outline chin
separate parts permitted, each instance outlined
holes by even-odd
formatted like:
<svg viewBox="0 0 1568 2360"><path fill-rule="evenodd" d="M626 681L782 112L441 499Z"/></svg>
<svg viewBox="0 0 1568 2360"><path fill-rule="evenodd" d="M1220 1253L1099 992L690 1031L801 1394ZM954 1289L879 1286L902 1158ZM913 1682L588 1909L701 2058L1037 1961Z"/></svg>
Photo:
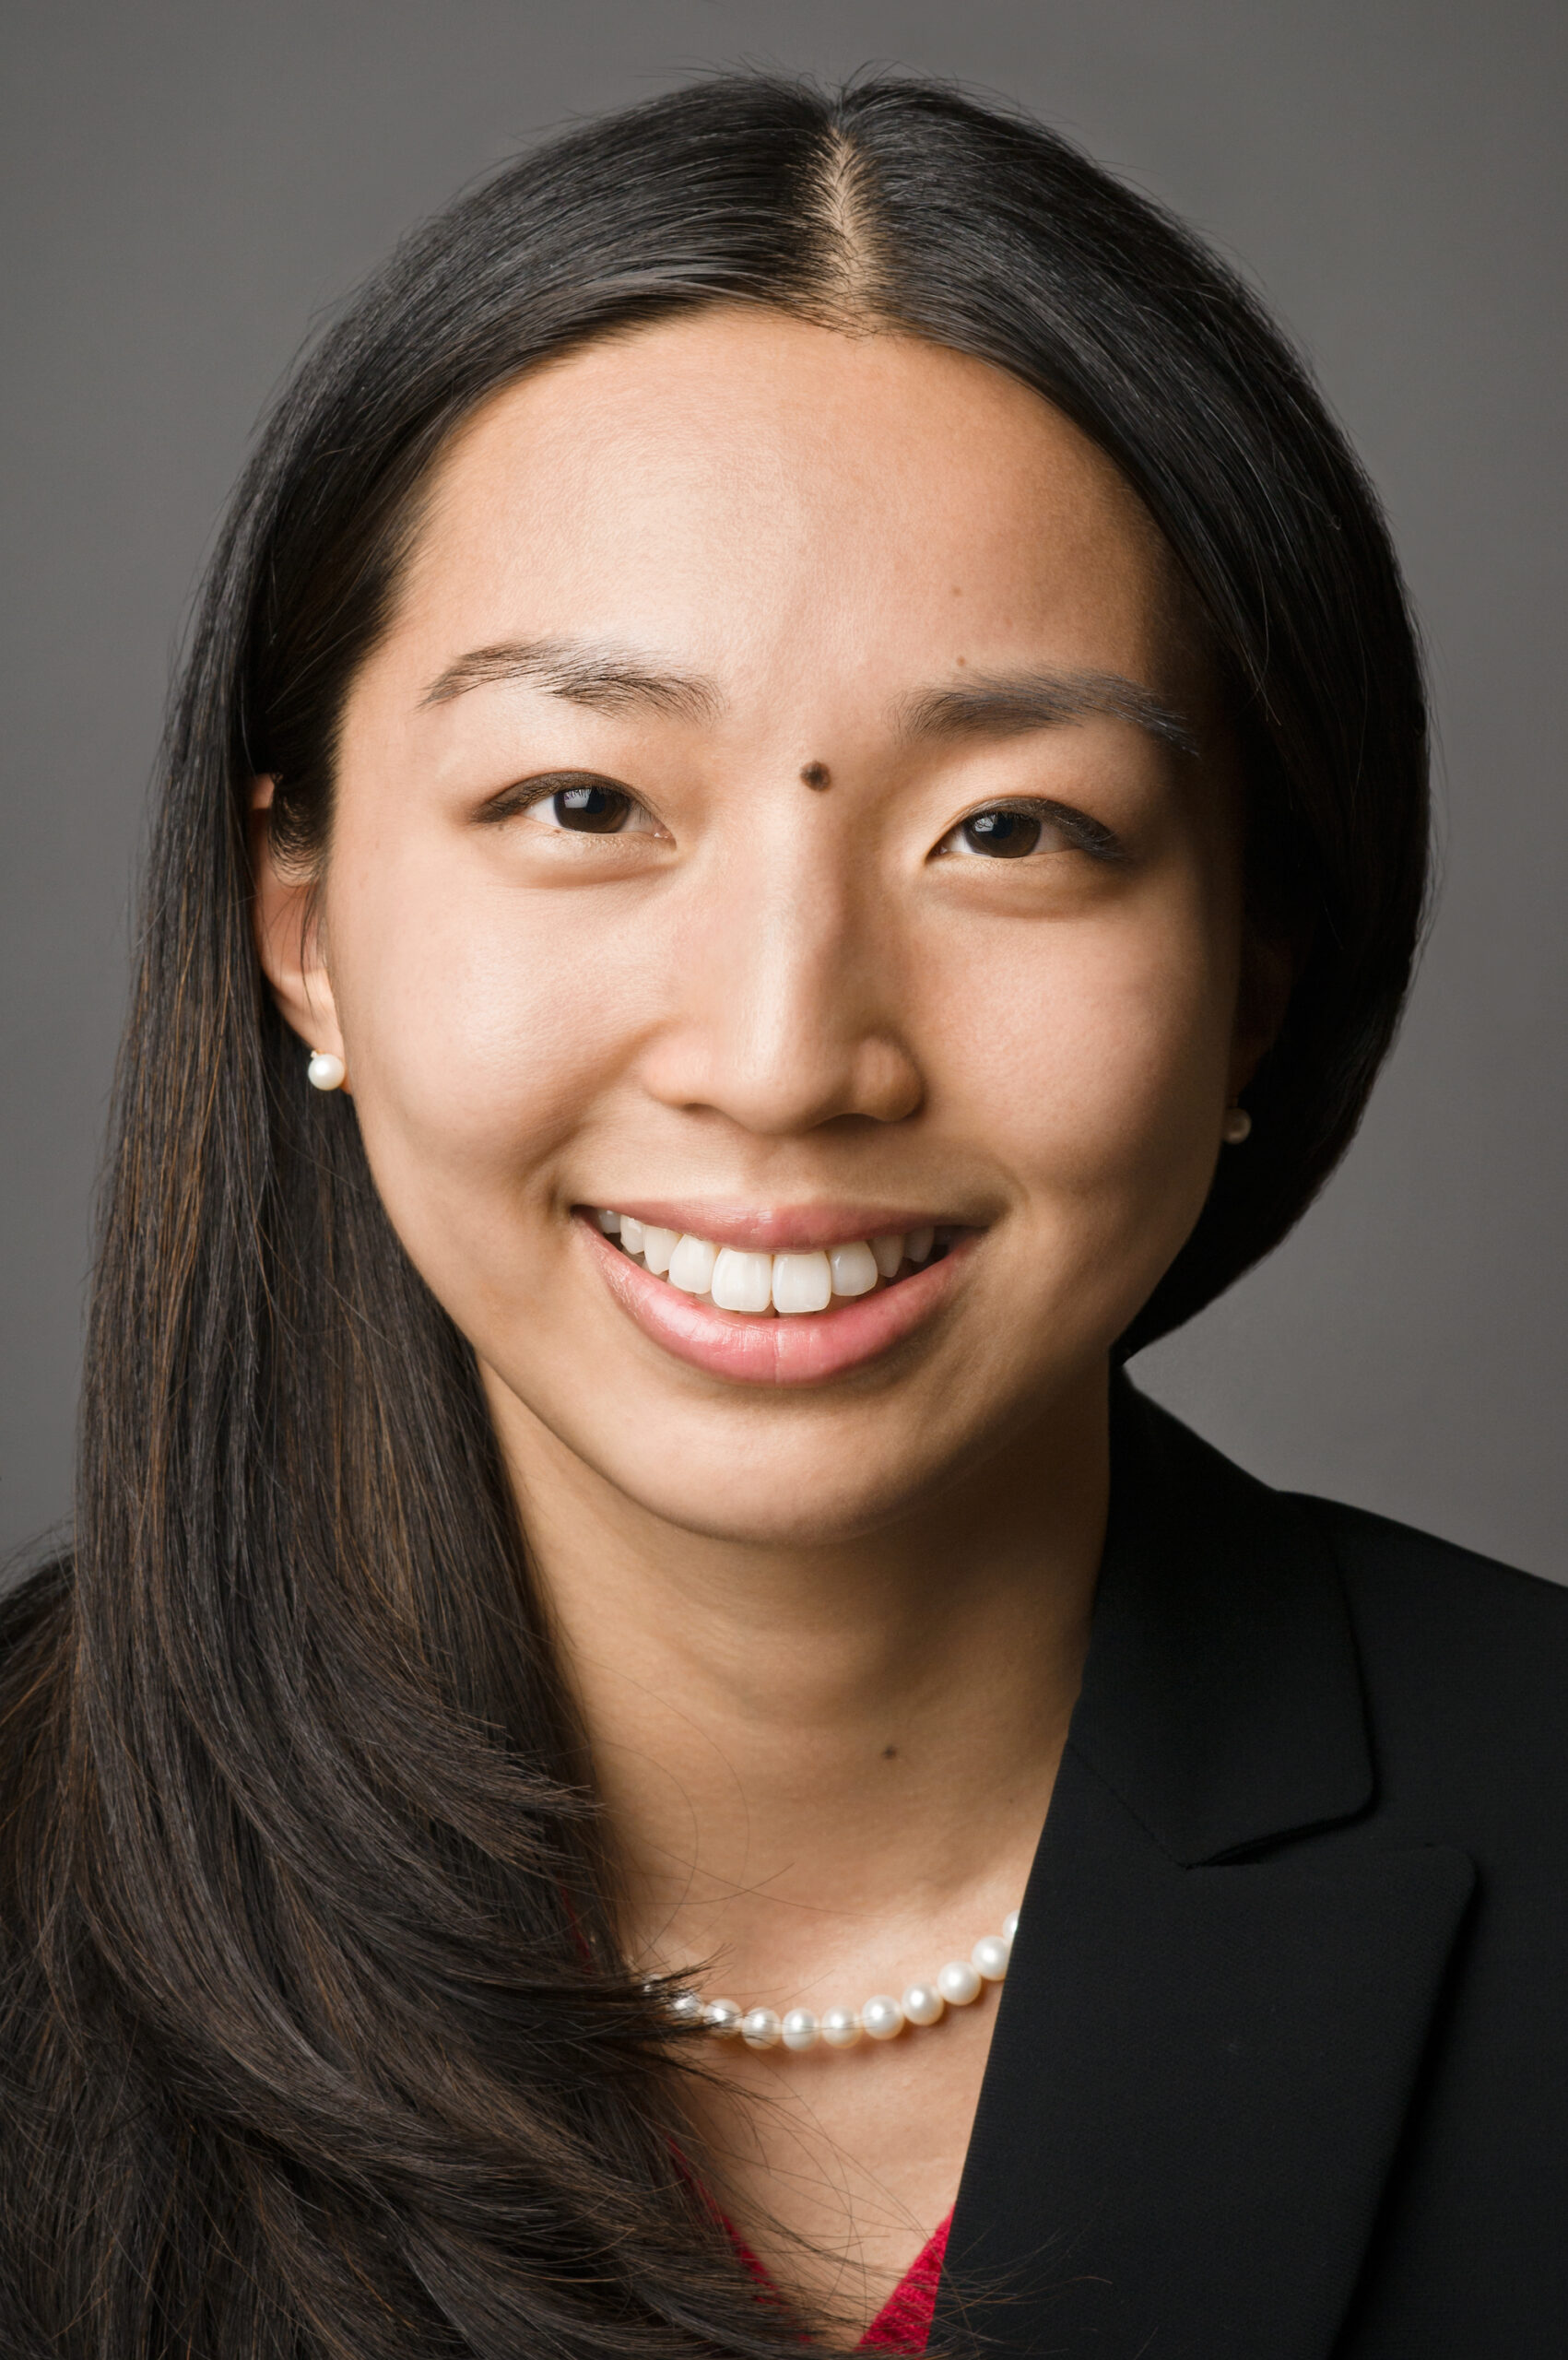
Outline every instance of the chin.
<svg viewBox="0 0 1568 2360"><path fill-rule="evenodd" d="M646 1514L680 1529L731 1545L761 1549L833 1548L900 1521L942 1485L920 1453L823 1446L818 1437L809 1450L760 1451L738 1468L689 1467L673 1478L667 1459L643 1464L597 1464L602 1476Z"/></svg>

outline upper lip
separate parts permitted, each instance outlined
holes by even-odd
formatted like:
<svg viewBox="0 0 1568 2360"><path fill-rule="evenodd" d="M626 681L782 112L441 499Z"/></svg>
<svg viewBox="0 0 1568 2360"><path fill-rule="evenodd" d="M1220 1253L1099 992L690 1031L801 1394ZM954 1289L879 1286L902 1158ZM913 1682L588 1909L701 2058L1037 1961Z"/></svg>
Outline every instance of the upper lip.
<svg viewBox="0 0 1568 2360"><path fill-rule="evenodd" d="M614 1211L644 1223L721 1245L768 1252L808 1251L928 1227L974 1227L928 1209L836 1201L794 1206L756 1206L730 1200L662 1200L639 1198L585 1200L584 1210Z"/></svg>

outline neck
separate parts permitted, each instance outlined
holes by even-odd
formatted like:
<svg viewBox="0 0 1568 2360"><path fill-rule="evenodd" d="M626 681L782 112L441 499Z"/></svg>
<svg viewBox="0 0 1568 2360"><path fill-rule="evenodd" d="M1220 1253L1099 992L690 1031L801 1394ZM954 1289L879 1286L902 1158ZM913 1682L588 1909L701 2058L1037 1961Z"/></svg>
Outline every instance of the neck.
<svg viewBox="0 0 1568 2360"><path fill-rule="evenodd" d="M726 1979L744 1993L780 1986L843 1941L913 1939L922 1926L985 1930L1020 1900L1079 1683L1105 1521L1109 1462L1106 1390L1103 1375L968 1480L876 1531L784 1545L675 1528L607 1483L493 1383L490 1393L529 1539L530 1556L581 1717L623 1873L623 1936L631 1959L667 1969L724 1951Z"/></svg>

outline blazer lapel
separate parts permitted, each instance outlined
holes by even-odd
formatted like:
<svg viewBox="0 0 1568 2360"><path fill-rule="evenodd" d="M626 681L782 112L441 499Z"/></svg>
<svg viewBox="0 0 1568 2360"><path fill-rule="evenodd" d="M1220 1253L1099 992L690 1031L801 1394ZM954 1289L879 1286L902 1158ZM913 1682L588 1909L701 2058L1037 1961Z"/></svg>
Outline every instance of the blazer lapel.
<svg viewBox="0 0 1568 2360"><path fill-rule="evenodd" d="M954 2221L937 2314L938 2335L988 2353L1126 2360L1326 2360L1351 2295L1474 1873L1463 1854L1381 1848L1355 1821L1371 1800L1372 1775L1351 1630L1335 1571L1301 1511L1247 1479L1128 1392L1118 1404L1112 1524L1085 1682L1021 1918Z"/></svg>

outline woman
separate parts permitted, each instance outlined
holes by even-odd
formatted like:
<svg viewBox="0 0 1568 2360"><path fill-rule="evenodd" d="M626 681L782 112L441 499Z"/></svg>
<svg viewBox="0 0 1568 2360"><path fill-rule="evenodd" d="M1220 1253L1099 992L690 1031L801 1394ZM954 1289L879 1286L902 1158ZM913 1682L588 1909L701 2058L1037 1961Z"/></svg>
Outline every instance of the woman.
<svg viewBox="0 0 1568 2360"><path fill-rule="evenodd" d="M510 170L413 239L305 365L264 436L216 558L173 726L95 1300L77 1551L7 1610L5 2352L106 2359L753 2353L827 2346L1283 2359L1555 2354L1565 2339L1561 1693L1568 1605L1556 1591L1358 1513L1271 1494L1135 1396L1120 1362L1201 1306L1285 1234L1347 1146L1400 1012L1423 899L1426 816L1421 671L1375 501L1301 371L1241 288L1179 230L1044 133L918 84L868 81L840 97L746 77L712 83L576 132Z"/></svg>

